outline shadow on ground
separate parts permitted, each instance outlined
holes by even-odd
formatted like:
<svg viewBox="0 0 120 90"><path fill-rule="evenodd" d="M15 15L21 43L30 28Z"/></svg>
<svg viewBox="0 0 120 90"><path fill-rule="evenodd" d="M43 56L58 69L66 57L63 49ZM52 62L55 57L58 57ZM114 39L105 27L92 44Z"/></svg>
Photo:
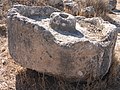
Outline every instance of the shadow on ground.
<svg viewBox="0 0 120 90"><path fill-rule="evenodd" d="M111 67L109 73L108 77L107 78L107 89L105 90L120 90L120 57L119 59L120 55L116 50L114 53L114 54ZM119 50L119 52L120 52L120 51Z"/></svg>
<svg viewBox="0 0 120 90"><path fill-rule="evenodd" d="M16 90L83 90L83 86L85 85L78 82L71 83L71 82L61 79L63 78L58 78L51 76L39 73L33 70L27 69L26 70L20 71L19 74L16 75Z"/></svg>

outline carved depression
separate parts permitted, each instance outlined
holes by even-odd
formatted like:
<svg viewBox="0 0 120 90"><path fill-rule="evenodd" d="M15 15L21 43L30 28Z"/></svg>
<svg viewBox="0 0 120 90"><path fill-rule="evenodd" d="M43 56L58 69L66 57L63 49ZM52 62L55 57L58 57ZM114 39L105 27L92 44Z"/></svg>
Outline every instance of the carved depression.
<svg viewBox="0 0 120 90"><path fill-rule="evenodd" d="M51 74L53 75L71 79L85 79L85 80L91 76L95 78L100 77L102 78L108 71L111 65L113 51L115 44L117 35L116 26L113 25L109 23L98 17L91 18L87 18L80 16L74 16L67 13L61 11L55 8L48 6L31 6L19 5L15 5L14 7L9 10L7 18L8 30L8 38L9 50L10 54L16 62L25 67L28 68L41 72Z"/></svg>

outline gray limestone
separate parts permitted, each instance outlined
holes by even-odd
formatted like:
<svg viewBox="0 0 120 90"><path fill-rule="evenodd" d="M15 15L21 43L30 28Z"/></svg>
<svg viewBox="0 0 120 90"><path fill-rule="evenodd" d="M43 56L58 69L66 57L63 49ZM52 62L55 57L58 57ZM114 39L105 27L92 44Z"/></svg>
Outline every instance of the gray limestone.
<svg viewBox="0 0 120 90"><path fill-rule="evenodd" d="M110 11L116 9L117 1L118 0L109 0L109 9Z"/></svg>
<svg viewBox="0 0 120 90"><path fill-rule="evenodd" d="M95 13L95 10L93 6L90 6L86 7L82 9L81 10L82 15L83 13L83 16L92 17L94 17Z"/></svg>
<svg viewBox="0 0 120 90"><path fill-rule="evenodd" d="M62 30L64 33L65 31L72 32L73 31L74 33L76 24L76 18L73 16L69 14L61 12L55 12L51 14L50 19L50 26L55 30Z"/></svg>
<svg viewBox="0 0 120 90"><path fill-rule="evenodd" d="M63 77L69 79L75 79L79 80L81 79L85 79L85 80L91 77L96 78L100 77L101 78L108 73L108 71L111 65L113 52L117 36L116 26L113 25L109 23L98 17L94 18L86 18L78 16L76 17L66 13L62 12L57 9L53 8L49 6L39 7L33 7L21 5L17 5L10 9L7 17L8 33L8 42L9 50L10 54L16 62L25 67L28 68L44 73L52 74L53 75Z"/></svg>

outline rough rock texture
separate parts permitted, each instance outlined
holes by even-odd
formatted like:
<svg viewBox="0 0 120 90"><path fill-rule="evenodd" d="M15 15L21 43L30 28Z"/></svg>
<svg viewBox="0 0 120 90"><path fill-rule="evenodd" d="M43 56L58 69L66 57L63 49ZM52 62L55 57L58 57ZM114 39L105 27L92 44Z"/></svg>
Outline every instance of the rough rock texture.
<svg viewBox="0 0 120 90"><path fill-rule="evenodd" d="M61 10L63 10L63 0L46 0L46 2L49 3L47 4L57 8Z"/></svg>
<svg viewBox="0 0 120 90"><path fill-rule="evenodd" d="M64 8L66 12L68 12L73 15L77 15L80 11L81 8L80 7L77 2L75 2L72 0L64 0Z"/></svg>
<svg viewBox="0 0 120 90"><path fill-rule="evenodd" d="M60 15L59 10L56 9L48 6L44 7L32 7L20 5L18 5L13 8L9 11L7 19L8 27L8 44L10 53L14 60L23 66L37 71L51 74L59 76L66 78L82 79L86 79L91 77L98 78L96 77L101 77L102 78L108 71L110 67L111 63L113 50L116 42L117 34L116 27L108 22L103 21L101 18L88 18L74 17L76 18L76 22L75 31L73 32L64 32L63 30L59 29L60 30L55 30L51 27L50 22L51 18L50 17L51 14L55 14L52 12L58 12L58 14L52 16ZM66 13L60 12L64 15ZM67 13L66 16L68 15Z"/></svg>
<svg viewBox="0 0 120 90"><path fill-rule="evenodd" d="M70 32L74 32L75 31L76 23L76 18L73 16L69 14L61 12L56 12L52 13L50 17L51 17L50 20L50 26L55 30L59 30L59 29L63 31L63 32L67 31Z"/></svg>
<svg viewBox="0 0 120 90"><path fill-rule="evenodd" d="M117 0L109 0L109 10L114 10L115 9L117 4Z"/></svg>
<svg viewBox="0 0 120 90"><path fill-rule="evenodd" d="M88 6L90 7L86 7L82 9L81 10L82 15L88 17L93 17L95 14L95 10L93 6Z"/></svg>

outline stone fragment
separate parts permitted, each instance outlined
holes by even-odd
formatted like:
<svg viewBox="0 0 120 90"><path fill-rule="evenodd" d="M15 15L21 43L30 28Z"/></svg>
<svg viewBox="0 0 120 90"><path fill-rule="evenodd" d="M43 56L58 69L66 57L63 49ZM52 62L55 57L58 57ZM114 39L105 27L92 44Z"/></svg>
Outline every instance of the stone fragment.
<svg viewBox="0 0 120 90"><path fill-rule="evenodd" d="M115 9L116 8L117 0L109 0L109 6L108 7L110 11Z"/></svg>
<svg viewBox="0 0 120 90"><path fill-rule="evenodd" d="M69 14L61 12L56 12L52 13L50 17L51 17L50 20L50 25L53 29L58 30L62 30L63 32L67 31L68 32L72 32L73 31L74 32L76 24L76 18L73 16Z"/></svg>
<svg viewBox="0 0 120 90"><path fill-rule="evenodd" d="M5 47L2 47L0 51L3 52L6 50Z"/></svg>
<svg viewBox="0 0 120 90"><path fill-rule="evenodd" d="M90 17L94 17L95 13L94 7L93 6L89 6L87 7L86 7L82 9L81 8L81 13L83 16Z"/></svg>
<svg viewBox="0 0 120 90"><path fill-rule="evenodd" d="M6 36L6 24L0 24L0 36Z"/></svg>
<svg viewBox="0 0 120 90"><path fill-rule="evenodd" d="M34 7L21 5L15 6L11 10L10 9L7 17L8 33L8 45L10 54L14 60L23 66L40 72L45 73L51 74L57 76L63 77L68 79L81 80L81 79L85 80L91 77L96 78L101 78L107 74L111 65L112 61L113 52L117 36L116 26L113 25L108 22L107 22L100 18L96 17L94 18L76 17L60 11L54 8L48 6L40 7ZM74 26L74 32L70 32L71 28L73 28ZM65 28L66 24L67 22L68 24L67 29ZM65 24L63 26L61 22L62 20ZM59 29L60 30L55 30L55 28ZM14 8L15 12L12 12ZM69 19L67 18L70 17ZM53 28L52 26L53 23Z"/></svg>
<svg viewBox="0 0 120 90"><path fill-rule="evenodd" d="M2 59L2 64L5 65L6 65L6 60Z"/></svg>

